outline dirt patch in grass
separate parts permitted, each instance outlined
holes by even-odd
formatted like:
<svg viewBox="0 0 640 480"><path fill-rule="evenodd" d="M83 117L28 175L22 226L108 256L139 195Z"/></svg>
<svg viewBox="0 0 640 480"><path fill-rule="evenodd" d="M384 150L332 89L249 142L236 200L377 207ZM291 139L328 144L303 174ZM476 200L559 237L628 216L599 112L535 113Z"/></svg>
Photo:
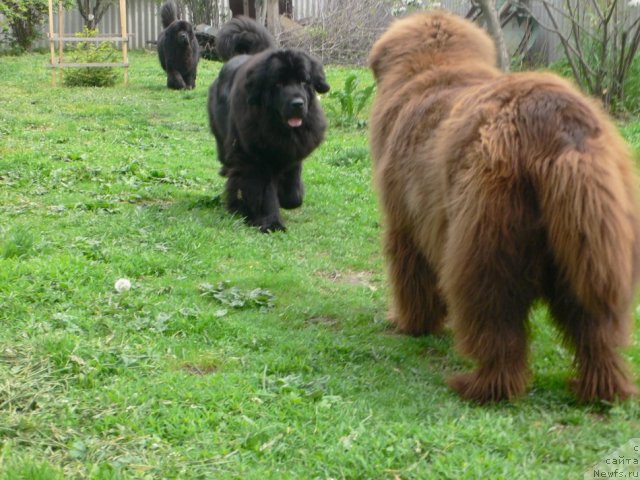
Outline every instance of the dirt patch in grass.
<svg viewBox="0 0 640 480"><path fill-rule="evenodd" d="M316 274L321 277L337 283L356 286L363 286L373 291L377 290L377 288L374 284L373 279L373 273L369 271L348 271L344 272L334 271L329 272L317 272Z"/></svg>
<svg viewBox="0 0 640 480"><path fill-rule="evenodd" d="M322 325L330 327L337 327L339 324L339 320L333 317L325 316L314 316L306 320L308 324L315 325Z"/></svg>
<svg viewBox="0 0 640 480"><path fill-rule="evenodd" d="M185 372L193 375L200 376L210 375L216 373L218 370L218 366L211 364L206 364L186 363L181 366L180 369Z"/></svg>

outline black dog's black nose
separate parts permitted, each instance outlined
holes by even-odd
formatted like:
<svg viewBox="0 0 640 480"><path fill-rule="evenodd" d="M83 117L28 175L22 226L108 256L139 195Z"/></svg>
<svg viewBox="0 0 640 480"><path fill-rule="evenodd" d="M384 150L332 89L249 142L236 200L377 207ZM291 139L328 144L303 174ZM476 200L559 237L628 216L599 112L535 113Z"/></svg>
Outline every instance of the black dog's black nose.
<svg viewBox="0 0 640 480"><path fill-rule="evenodd" d="M292 108L299 109L300 109L304 106L305 102L303 98L298 97L291 100L290 104Z"/></svg>

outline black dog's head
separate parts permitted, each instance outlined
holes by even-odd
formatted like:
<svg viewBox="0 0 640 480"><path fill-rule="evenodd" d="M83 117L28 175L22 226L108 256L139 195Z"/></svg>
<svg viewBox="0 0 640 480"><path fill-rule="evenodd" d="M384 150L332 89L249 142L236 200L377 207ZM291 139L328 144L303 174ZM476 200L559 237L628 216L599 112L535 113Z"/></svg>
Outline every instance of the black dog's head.
<svg viewBox="0 0 640 480"><path fill-rule="evenodd" d="M176 43L182 46L186 47L193 43L195 38L192 26L190 22L182 20L177 20L170 26L171 34L175 40Z"/></svg>
<svg viewBox="0 0 640 480"><path fill-rule="evenodd" d="M306 53L298 50L286 49L282 50L270 50L257 55L253 64L247 73L246 87L247 91L247 100L250 105L262 105L274 111L290 129L301 127L304 123L310 108L315 106L316 98L316 92L325 93L329 91L330 87L326 81L322 65L315 59Z"/></svg>

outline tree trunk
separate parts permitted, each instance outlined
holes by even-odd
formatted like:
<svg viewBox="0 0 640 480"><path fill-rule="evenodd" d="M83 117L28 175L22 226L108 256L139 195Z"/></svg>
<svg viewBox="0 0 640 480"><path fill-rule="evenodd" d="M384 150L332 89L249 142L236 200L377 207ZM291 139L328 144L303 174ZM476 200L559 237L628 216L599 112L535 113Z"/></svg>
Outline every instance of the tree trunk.
<svg viewBox="0 0 640 480"><path fill-rule="evenodd" d="M249 0L243 0L243 15L249 17L250 15L249 4Z"/></svg>
<svg viewBox="0 0 640 480"><path fill-rule="evenodd" d="M482 11L485 20L487 24L487 28L495 42L497 51L497 65L504 71L509 71L510 67L510 57L507 49L496 8L496 0L477 0L477 2Z"/></svg>
<svg viewBox="0 0 640 480"><path fill-rule="evenodd" d="M279 0L256 0L255 4L256 12L256 20L261 24L265 26L273 36L273 37L277 39L281 32L281 27L279 15Z"/></svg>
<svg viewBox="0 0 640 480"><path fill-rule="evenodd" d="M266 24L268 29L275 39L277 39L281 33L281 27L279 13L279 4L278 0L266 0L267 4L266 20Z"/></svg>
<svg viewBox="0 0 640 480"><path fill-rule="evenodd" d="M96 0L95 5L92 5L92 0L76 0L76 4L79 11L85 22L86 27L91 30L95 30L106 12L114 1L112 0Z"/></svg>

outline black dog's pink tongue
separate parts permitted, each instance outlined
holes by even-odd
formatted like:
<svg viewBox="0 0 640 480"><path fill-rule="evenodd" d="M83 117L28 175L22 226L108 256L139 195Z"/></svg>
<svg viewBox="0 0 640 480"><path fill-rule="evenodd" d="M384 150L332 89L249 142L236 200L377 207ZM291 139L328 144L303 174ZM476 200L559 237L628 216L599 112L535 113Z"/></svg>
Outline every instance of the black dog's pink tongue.
<svg viewBox="0 0 640 480"><path fill-rule="evenodd" d="M288 125L294 128L300 127L301 126L303 122L301 118L293 117L295 118L290 118L288 121Z"/></svg>

